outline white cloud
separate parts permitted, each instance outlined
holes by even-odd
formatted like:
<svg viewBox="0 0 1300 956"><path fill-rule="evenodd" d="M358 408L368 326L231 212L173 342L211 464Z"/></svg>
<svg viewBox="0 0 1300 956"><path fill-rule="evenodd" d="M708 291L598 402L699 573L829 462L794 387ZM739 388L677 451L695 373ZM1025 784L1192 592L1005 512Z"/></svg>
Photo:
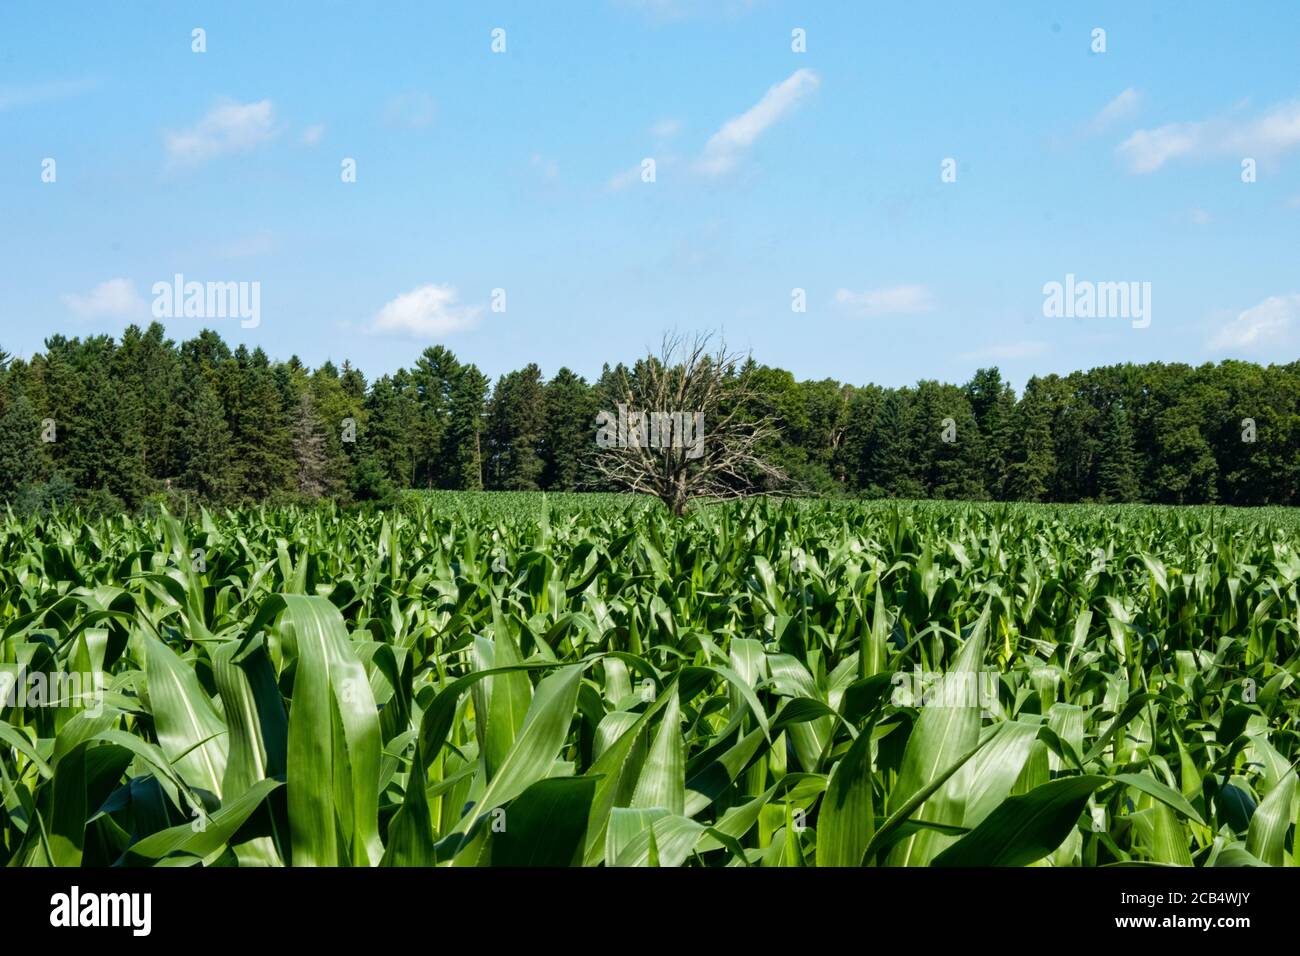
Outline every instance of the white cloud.
<svg viewBox="0 0 1300 956"><path fill-rule="evenodd" d="M301 136L301 141L304 145L313 146L318 144L323 138L325 131L325 124L314 124L307 127L303 132Z"/></svg>
<svg viewBox="0 0 1300 956"><path fill-rule="evenodd" d="M124 278L114 278L99 284L87 294L65 294L61 298L70 311L83 319L104 318L128 318L147 313L147 308L143 300L137 293L131 280Z"/></svg>
<svg viewBox="0 0 1300 956"><path fill-rule="evenodd" d="M197 164L222 155L246 152L271 139L274 134L273 103L268 99L248 104L224 102L216 106L191 128L177 132L170 132L165 135L165 149L170 162L179 165Z"/></svg>
<svg viewBox="0 0 1300 956"><path fill-rule="evenodd" d="M99 79L80 79L76 80L52 81L33 84L0 86L0 112L15 108L38 104L71 97L87 92L99 86Z"/></svg>
<svg viewBox="0 0 1300 956"><path fill-rule="evenodd" d="M758 138L761 134L796 107L800 101L821 85L818 76L809 69L799 69L781 82L772 86L753 107L728 121L708 140L698 164L699 170L709 175L721 175L733 169L742 155Z"/></svg>
<svg viewBox="0 0 1300 956"><path fill-rule="evenodd" d="M621 191L641 181L642 169L641 164L638 163L613 175L606 184L606 190L613 192Z"/></svg>
<svg viewBox="0 0 1300 956"><path fill-rule="evenodd" d="M1300 194L1297 194L1288 198L1286 204L1289 208L1300 209Z"/></svg>
<svg viewBox="0 0 1300 956"><path fill-rule="evenodd" d="M437 337L474 328L480 320L483 310L481 306L457 305L458 293L451 285L429 284L398 296L386 304L376 315L369 328L372 333L403 335L424 338Z"/></svg>
<svg viewBox="0 0 1300 956"><path fill-rule="evenodd" d="M969 360L981 361L985 360L1008 361L1021 360L1040 356L1049 350L1046 343L1039 341L1019 341L990 346L966 352L959 356L964 360Z"/></svg>
<svg viewBox="0 0 1300 956"><path fill-rule="evenodd" d="M1116 150L1134 173L1151 173L1175 159L1220 156L1273 158L1300 146L1300 100L1279 104L1257 117L1245 118L1237 117L1174 123L1150 129L1136 130Z"/></svg>
<svg viewBox="0 0 1300 956"><path fill-rule="evenodd" d="M1194 208L1189 215L1191 222L1196 225L1206 225L1210 223L1212 218L1210 214L1205 210L1201 208Z"/></svg>
<svg viewBox="0 0 1300 956"><path fill-rule="evenodd" d="M926 287L919 285L901 285L857 293L841 287L835 294L834 302L860 315L869 317L891 315L924 313L933 310L933 297Z"/></svg>
<svg viewBox="0 0 1300 956"><path fill-rule="evenodd" d="M422 91L413 91L394 96L386 103L383 113L383 121L387 126L419 129L431 125L436 115L436 102L430 94Z"/></svg>
<svg viewBox="0 0 1300 956"><path fill-rule="evenodd" d="M1132 117L1137 111L1140 99L1138 92L1130 86L1109 102L1093 119L1090 125L1091 131L1100 132L1120 121Z"/></svg>
<svg viewBox="0 0 1300 956"><path fill-rule="evenodd" d="M651 128L651 134L658 139L670 139L676 136L682 126L677 119L664 119L655 123Z"/></svg>
<svg viewBox="0 0 1300 956"><path fill-rule="evenodd" d="M1132 173L1147 173L1155 171L1172 159L1193 153L1201 147L1202 134L1200 129L1204 124L1169 124L1153 130L1139 130L1134 133L1119 146L1118 150L1128 163Z"/></svg>
<svg viewBox="0 0 1300 956"><path fill-rule="evenodd" d="M1293 331L1300 323L1300 292L1268 297L1256 305L1242 312L1215 335L1208 344L1208 348L1238 351L1251 351L1282 346L1289 342Z"/></svg>

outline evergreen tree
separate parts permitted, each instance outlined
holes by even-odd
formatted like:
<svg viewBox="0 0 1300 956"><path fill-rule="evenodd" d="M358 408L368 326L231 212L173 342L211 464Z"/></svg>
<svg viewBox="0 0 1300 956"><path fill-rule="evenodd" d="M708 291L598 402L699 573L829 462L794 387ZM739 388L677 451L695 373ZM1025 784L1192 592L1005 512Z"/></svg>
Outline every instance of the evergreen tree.
<svg viewBox="0 0 1300 956"><path fill-rule="evenodd" d="M156 488L187 488L217 502L262 501L282 489L383 499L402 487L599 489L608 486L589 472L597 411L614 411L631 385L650 380L654 365L606 365L592 386L565 368L546 384L535 364L500 376L489 404L485 376L441 346L425 349L410 369L400 368L371 384L347 361L310 370L296 357L273 364L261 350L232 349L211 329L177 346L156 322L145 329L129 326L120 338L50 336L31 360L0 358L0 494L38 486L27 498L47 503L46 485L59 481L58 500L75 493L84 503L135 505ZM981 369L961 388L929 380L903 390L796 379L790 372L749 361L745 367L753 385L738 415L779 421L780 433L764 438L763 454L811 491L840 490L878 495L1066 501L1147 499L1167 503L1300 504L1300 362L1267 366L1235 361L1194 367L1177 363L1123 364L1031 379L1020 401L996 368ZM33 421L38 435L34 459L29 440ZM951 417L956 441L941 438Z"/></svg>
<svg viewBox="0 0 1300 956"><path fill-rule="evenodd" d="M925 427L923 464L929 496L941 499L980 500L987 497L984 476L986 468L984 439L964 391L955 386L929 382L918 385L918 410L923 410Z"/></svg>
<svg viewBox="0 0 1300 956"><path fill-rule="evenodd" d="M240 463L232 459L233 442L225 418L223 406L208 378L201 370L195 369L184 385L180 404L182 425L178 437L178 457L181 469L181 484L207 501L220 504L230 501L236 494L243 472Z"/></svg>
<svg viewBox="0 0 1300 956"><path fill-rule="evenodd" d="M625 390L630 372L622 362L612 367L607 363L603 363L601 374L592 386L593 403L597 414L603 410L611 415L616 414L618 404L624 401ZM584 491L615 491L616 486L606 481L594 468L592 473L584 478L580 486ZM594 418L592 424L592 440L594 445Z"/></svg>
<svg viewBox="0 0 1300 956"><path fill-rule="evenodd" d="M368 468L373 469L377 465L386 481L394 487L404 487L411 470L411 457L404 411L401 383L392 376L382 376L374 382L366 401L366 429L358 438L361 459L371 462Z"/></svg>
<svg viewBox="0 0 1300 956"><path fill-rule="evenodd" d="M306 383L304 391L310 392L312 409L320 424L320 432L323 442L322 453L325 459L324 470L335 493L341 493L349 480L354 466L351 453L356 447L357 433L364 429L364 406L353 398L344 390L338 370L327 361Z"/></svg>
<svg viewBox="0 0 1300 956"><path fill-rule="evenodd" d="M415 487L450 487L453 479L443 455L443 446L450 426L452 385L460 373L461 365L452 352L440 345L424 349L411 374L418 408L413 429L413 453L415 460Z"/></svg>
<svg viewBox="0 0 1300 956"><path fill-rule="evenodd" d="M982 440L982 474L984 487L992 497L1001 498L1004 494L1016 400L1014 390L1002 378L998 368L979 369L964 388Z"/></svg>
<svg viewBox="0 0 1300 956"><path fill-rule="evenodd" d="M487 432L489 451L487 466L491 488L510 490L537 490L545 464L540 452L546 425L546 406L540 370L536 364L531 364L524 369L504 376L499 380L490 403Z"/></svg>
<svg viewBox="0 0 1300 956"><path fill-rule="evenodd" d="M1133 436L1126 411L1120 403L1114 402L1111 406L1102 440L1098 476L1099 495L1103 502L1135 502L1140 500L1140 490L1136 474Z"/></svg>
<svg viewBox="0 0 1300 956"><path fill-rule="evenodd" d="M181 347L181 360L188 367L200 367L208 369L214 369L231 359L233 355L229 347L213 329L202 329L198 336L185 342Z"/></svg>
<svg viewBox="0 0 1300 956"><path fill-rule="evenodd" d="M120 388L117 350L110 336L94 336L83 342L73 339L67 346L68 370L75 385L71 393L60 396L56 413L50 416L55 421L56 446L61 452L60 468L76 486L89 492L108 496L106 504L124 503L132 507L149 491L149 483L145 468L140 403Z"/></svg>
<svg viewBox="0 0 1300 956"><path fill-rule="evenodd" d="M239 489L242 495L255 500L262 500L274 492L292 488L295 469L292 454L292 437L288 412L283 406L280 392L266 356L260 348L251 353L241 346L230 361L223 363L221 370L228 425L231 431L234 457L240 466Z"/></svg>
<svg viewBox="0 0 1300 956"><path fill-rule="evenodd" d="M449 424L443 447L444 468L451 487L463 490L483 490L483 462L482 439L484 409L488 380L473 364L460 367L450 389L449 400Z"/></svg>
<svg viewBox="0 0 1300 956"><path fill-rule="evenodd" d="M874 452L873 436L885 393L879 386L869 386L861 388L853 388L849 397L844 437L839 457L839 468L845 476L848 486L855 491L868 491L871 485L871 457Z"/></svg>
<svg viewBox="0 0 1300 956"><path fill-rule="evenodd" d="M561 368L545 387L545 424L542 441L542 453L545 460L542 482L544 488L569 491L580 489L587 476L587 462L594 446L595 420L598 411L595 394L583 379L567 368Z"/></svg>
<svg viewBox="0 0 1300 956"><path fill-rule="evenodd" d="M116 356L118 389L131 437L130 448L139 455L139 471L151 487L157 480L175 476L178 470L176 450L180 422L175 410L180 388L180 361L174 343L166 338L163 325L153 321L145 332L133 325L127 328Z"/></svg>
<svg viewBox="0 0 1300 956"><path fill-rule="evenodd" d="M330 494L335 488L336 480L327 446L327 440L324 427L316 413L311 391L305 387L300 394L294 422L293 445L297 469L297 486L300 494L315 498Z"/></svg>
<svg viewBox="0 0 1300 956"><path fill-rule="evenodd" d="M0 418L0 501L12 501L21 488L43 478L40 442L40 422L32 405L24 393L18 392L9 396L6 410Z"/></svg>
<svg viewBox="0 0 1300 956"><path fill-rule="evenodd" d="M1051 409L1044 395L1040 378L1032 378L1016 410L1013 442L1008 471L1008 487L1013 500L1040 501L1047 500L1051 490L1051 481L1056 469L1056 460L1053 440Z"/></svg>
<svg viewBox="0 0 1300 956"><path fill-rule="evenodd" d="M916 475L917 451L912 445L913 432L909 390L900 389L886 391L871 431L867 472L867 489L870 494L904 498L924 497L925 489Z"/></svg>
<svg viewBox="0 0 1300 956"><path fill-rule="evenodd" d="M344 392L353 400L359 402L363 401L367 393L367 387L364 375L358 370L352 367L349 361L345 361L342 367L340 382Z"/></svg>

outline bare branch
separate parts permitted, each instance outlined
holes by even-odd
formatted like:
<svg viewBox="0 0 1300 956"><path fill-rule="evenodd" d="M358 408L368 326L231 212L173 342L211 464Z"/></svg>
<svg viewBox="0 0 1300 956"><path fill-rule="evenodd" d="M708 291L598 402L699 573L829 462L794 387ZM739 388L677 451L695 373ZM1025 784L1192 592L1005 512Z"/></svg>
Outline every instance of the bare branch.
<svg viewBox="0 0 1300 956"><path fill-rule="evenodd" d="M691 500L721 500L781 490L789 481L782 470L764 458L759 448L779 434L779 422L771 415L756 415L760 394L754 385L749 354L729 351L722 341L710 352L711 333L697 334L689 340L677 333L666 333L658 353L639 360L629 373L623 369L615 386L619 409L604 411L614 419L615 440L595 457L595 470L605 481L629 490L657 496L678 516Z"/></svg>

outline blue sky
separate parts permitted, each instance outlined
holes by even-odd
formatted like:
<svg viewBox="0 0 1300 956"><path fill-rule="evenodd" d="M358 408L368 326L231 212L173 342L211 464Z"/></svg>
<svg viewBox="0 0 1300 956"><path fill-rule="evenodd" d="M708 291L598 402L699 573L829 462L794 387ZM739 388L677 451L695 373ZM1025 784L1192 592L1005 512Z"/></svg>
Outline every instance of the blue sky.
<svg viewBox="0 0 1300 956"><path fill-rule="evenodd" d="M82 336L150 322L155 281L259 282L260 324L245 330L235 318L165 320L178 341L206 326L281 358L352 360L371 376L410 364L425 346L440 342L493 377L535 360L548 376L565 364L590 378L604 361L635 358L668 330L722 329L729 343L804 377L899 385L925 378L962 382L978 367L996 363L1019 386L1029 375L1127 361L1296 360L1300 345L1300 5L1200 3L788 3L775 0L595 0L586 3L66 4L5 3L0 17L0 348L29 356L51 332ZM1150 321L1045 317L1043 285L1070 275L1094 282L1150 282ZM192 29L206 30L206 53L192 52ZM792 312L792 289L806 290L806 312ZM940 181L944 159L956 160L956 182ZM342 161L356 160L356 182L342 182ZM1242 182L1242 159L1255 159L1255 182ZM792 51L792 30L805 30L806 53ZM505 52L493 53L493 29L505 30ZM42 182L44 159L55 159L55 182ZM654 182L642 182L642 160L655 160ZM1094 52L1093 29L1105 29L1105 52ZM493 311L493 289L505 289L505 311Z"/></svg>

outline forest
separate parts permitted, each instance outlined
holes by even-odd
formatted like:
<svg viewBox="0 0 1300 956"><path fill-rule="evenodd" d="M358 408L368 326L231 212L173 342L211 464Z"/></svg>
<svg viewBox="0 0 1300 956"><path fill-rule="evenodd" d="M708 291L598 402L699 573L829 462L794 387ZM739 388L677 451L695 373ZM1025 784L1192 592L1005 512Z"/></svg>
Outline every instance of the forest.
<svg viewBox="0 0 1300 956"><path fill-rule="evenodd" d="M24 360L0 351L0 499L23 515L72 503L100 511L198 503L221 506L331 498L343 503L390 500L406 489L608 491L591 465L598 414L617 403L610 384L639 365L607 364L593 383L564 367L547 379L535 363L495 381L439 344L424 349L410 366L369 380L347 360L309 368L296 357L272 360L260 348L232 347L211 329L178 344L156 323L115 336L48 337L44 350ZM1274 505L1300 504L1300 362L1266 365L1227 361L1199 366L1171 363L1128 364L1031 377L1019 395L996 368L979 369L964 385L925 380L904 388L798 379L789 371L756 363L748 369L758 385L742 415L773 418L780 427L763 452L789 479L776 491L806 495L1060 502Z"/></svg>

